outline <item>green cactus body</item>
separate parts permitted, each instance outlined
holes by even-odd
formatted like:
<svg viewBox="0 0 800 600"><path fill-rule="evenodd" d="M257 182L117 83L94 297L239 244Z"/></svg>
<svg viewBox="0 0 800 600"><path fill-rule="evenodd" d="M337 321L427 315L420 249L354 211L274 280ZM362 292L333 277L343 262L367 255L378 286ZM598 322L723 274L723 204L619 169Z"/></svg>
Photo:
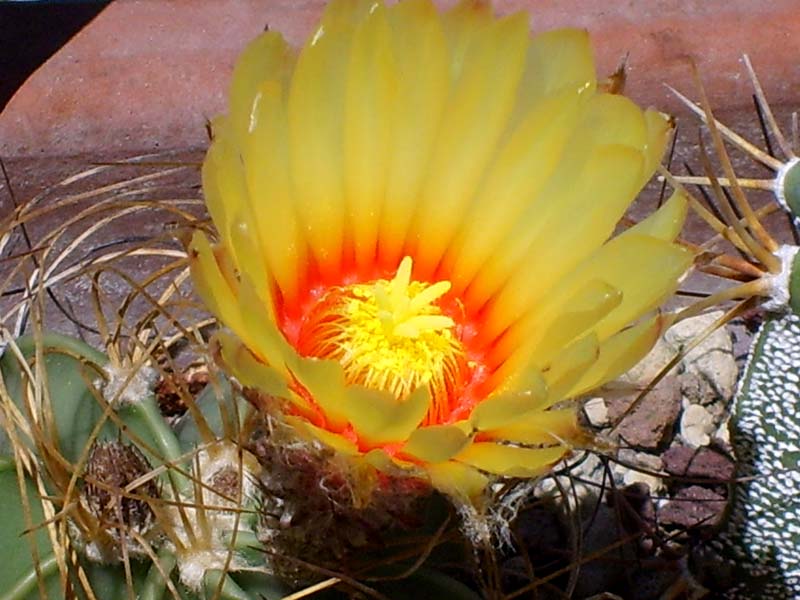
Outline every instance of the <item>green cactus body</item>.
<svg viewBox="0 0 800 600"><path fill-rule="evenodd" d="M26 520L23 509L23 503L26 499L30 510L30 522L33 524L43 522L43 515L40 503L34 500L37 496L37 491L31 481L25 480L23 499L13 462L6 461L0 468L0 497L3 503L3 517L0 521L0 544L17 547L19 551L8 553L0 563L0 589L4 590L0 598L11 600L38 597L38 585L34 560L34 552L39 561L42 584L49 597L57 598L61 590L58 580L58 567L45 530L40 530L21 538L21 533L26 527Z"/></svg>
<svg viewBox="0 0 800 600"><path fill-rule="evenodd" d="M27 421L38 423L38 431L27 436L19 431L17 437L34 458L58 510L61 496L66 493L75 465L80 469L79 493L69 520L70 536L80 555L78 559L97 597L112 599L130 597L122 556L130 557L132 585L144 600L174 597L176 591L184 598L218 597L222 600L282 596L286 590L267 575L265 555L247 544L255 538L258 489L253 483L255 460L239 469L236 445L219 438L195 453L195 460L185 460L202 441L185 426L181 440L162 417L152 392L152 377L139 378L140 372L113 374L107 357L76 339L48 333L40 339L22 338L16 342L16 351L7 350L0 359L0 374L6 395ZM5 458L0 476L0 496L16 510L4 514L0 545L11 549L26 529L37 530L25 536L37 545L0 564L0 600L26 600L40 597L40 577L47 598L60 598L64 595L54 549L44 527L36 529L44 520L39 492L25 476L22 498L9 436L4 436L0 452ZM121 490L156 467L164 473L129 490L143 499L130 498ZM40 404L34 388L38 382L48 391ZM240 584L235 573L222 571L255 571ZM67 584L80 597L84 597L78 580ZM149 552L133 539L133 533L147 540ZM159 565L152 564L152 549L159 551ZM29 519L24 518L23 504L30 506ZM206 400L206 406L225 404ZM161 573L171 575L168 583Z"/></svg>
<svg viewBox="0 0 800 600"><path fill-rule="evenodd" d="M100 377L108 360L106 356L77 340L64 336L49 334L38 343L43 357L42 375L51 394L52 419L40 423L43 428L48 428L57 441L61 454L70 462L76 461L84 451L93 429L102 416L103 410L95 397L91 382ZM8 395L15 400L20 411L25 414L27 408L22 402L28 382L28 378L15 353L8 349L0 356L0 374ZM33 337L27 336L17 340L16 344L23 358L31 363L36 359L37 343ZM98 436L113 438L115 433L108 422ZM10 454L8 440L4 438L0 450L5 455ZM35 371L35 366L31 364L31 370Z"/></svg>
<svg viewBox="0 0 800 600"><path fill-rule="evenodd" d="M794 158L784 164L777 174L775 184L775 194L777 199L784 207L788 211L793 215L800 215L800 159Z"/></svg>
<svg viewBox="0 0 800 600"><path fill-rule="evenodd" d="M711 546L732 563L736 584L727 593L726 598L739 599L767 598L777 600L800 597L800 467L800 329L800 317L790 313L768 317L756 337L735 401L731 425L731 435L738 461L737 483L727 529Z"/></svg>

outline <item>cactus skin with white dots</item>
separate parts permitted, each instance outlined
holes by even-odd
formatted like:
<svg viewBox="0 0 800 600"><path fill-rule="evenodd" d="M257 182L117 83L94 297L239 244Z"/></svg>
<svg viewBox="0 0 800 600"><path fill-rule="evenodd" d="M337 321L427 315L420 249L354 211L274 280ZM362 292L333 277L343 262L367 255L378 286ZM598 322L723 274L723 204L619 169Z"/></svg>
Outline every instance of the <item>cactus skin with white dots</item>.
<svg viewBox="0 0 800 600"><path fill-rule="evenodd" d="M763 598L773 600L800 598L800 316L788 312L781 315L771 315L766 319L756 337L734 403L731 425L731 436L738 462L737 478L728 526L722 535L710 545L730 562L736 583L723 597L733 600Z"/></svg>

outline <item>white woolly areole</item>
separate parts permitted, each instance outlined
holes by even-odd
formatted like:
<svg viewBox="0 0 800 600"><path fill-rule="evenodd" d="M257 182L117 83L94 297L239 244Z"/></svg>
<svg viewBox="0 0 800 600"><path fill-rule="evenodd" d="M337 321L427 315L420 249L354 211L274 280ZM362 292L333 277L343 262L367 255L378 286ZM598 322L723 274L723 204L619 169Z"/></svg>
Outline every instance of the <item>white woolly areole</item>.
<svg viewBox="0 0 800 600"><path fill-rule="evenodd" d="M785 196L785 180L790 170L800 163L800 157L795 157L783 165L777 172L775 180L775 186L774 193L777 199L784 209L794 216L800 217L800 215L795 215L788 203Z"/></svg>
<svg viewBox="0 0 800 600"><path fill-rule="evenodd" d="M789 284L793 262L796 255L800 247L789 245L783 245L775 252L775 256L779 258L781 262L781 270L776 274L771 274L763 278L768 287L769 294L769 300L762 305L764 309L771 312L786 312L789 305L790 295Z"/></svg>
<svg viewBox="0 0 800 600"><path fill-rule="evenodd" d="M213 570L227 570L233 572L252 569L247 563L230 545L229 539L224 538L226 533L232 535L235 526L241 533L247 533L247 528L233 510L224 511L190 508L186 506L181 510L171 510L170 515L175 532L183 548L174 548L180 580L186 587L196 592L202 589L206 572ZM192 498L181 498L187 504L197 501Z"/></svg>
<svg viewBox="0 0 800 600"><path fill-rule="evenodd" d="M257 570L231 547L230 540L235 530L243 534L251 533L245 513L241 512L241 508L254 509L258 492L253 468L258 465L256 459L246 451L241 454L234 444L227 442L220 442L198 452L195 475L206 486L212 487L215 474L231 470L241 474L241 503L233 503L207 487L199 487L166 511L172 523L172 528L182 548L175 548L180 581L188 588L196 592L202 589L206 573L211 570L225 570L232 571Z"/></svg>
<svg viewBox="0 0 800 600"><path fill-rule="evenodd" d="M241 470L241 478L239 482L241 489L241 501L246 502L256 497L258 493L255 474L258 468L257 460L248 452L240 450L235 444L226 442L219 442L214 445L199 452L197 457L198 471L203 483L213 488L213 480L217 474L227 471L231 471L238 474ZM213 492L213 489L207 489L203 493L213 495L215 503L227 504L228 500Z"/></svg>
<svg viewBox="0 0 800 600"><path fill-rule="evenodd" d="M158 375L156 370L147 366L137 366L135 372L129 367L108 364L104 368L106 379L95 382L96 387L101 390L104 398L115 410L127 406L138 403L144 398L152 394Z"/></svg>

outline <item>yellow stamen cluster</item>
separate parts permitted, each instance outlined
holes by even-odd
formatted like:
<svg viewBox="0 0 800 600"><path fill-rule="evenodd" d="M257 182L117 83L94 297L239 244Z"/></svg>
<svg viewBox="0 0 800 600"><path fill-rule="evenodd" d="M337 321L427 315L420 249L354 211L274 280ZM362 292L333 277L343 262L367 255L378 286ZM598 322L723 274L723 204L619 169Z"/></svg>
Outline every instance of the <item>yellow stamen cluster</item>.
<svg viewBox="0 0 800 600"><path fill-rule="evenodd" d="M412 259L405 257L393 279L333 288L322 297L309 315L301 330L301 343L308 355L335 360L342 364L347 382L391 393L402 400L421 385L430 386L433 407L443 408L461 381L465 362L463 348L455 333L455 322L443 313L436 303L450 288L450 282L442 281L433 284L411 281Z"/></svg>

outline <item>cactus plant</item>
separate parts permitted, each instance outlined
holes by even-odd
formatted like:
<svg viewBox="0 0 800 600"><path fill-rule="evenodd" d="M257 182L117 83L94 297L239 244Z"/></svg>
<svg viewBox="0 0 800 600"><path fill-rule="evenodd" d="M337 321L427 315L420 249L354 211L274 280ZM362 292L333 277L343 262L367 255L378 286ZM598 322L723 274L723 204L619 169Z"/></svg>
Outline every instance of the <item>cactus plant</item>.
<svg viewBox="0 0 800 600"><path fill-rule="evenodd" d="M195 595L219 587L225 598L243 594L229 571L256 570L263 564L263 556L254 557L247 547L255 533L259 495L254 458L228 440L215 439L196 448L193 441L183 445L158 412L151 386L136 389L137 397L130 397L130 387L115 388L98 376L108 359L77 340L51 334L36 343L29 337L11 345L0 362L6 394L31 427L25 448L17 447L17 453L25 451L37 462L31 462L31 475L40 475L54 509L62 515L58 535L68 535L68 546L78 549L82 561L95 563L87 572L91 589L100 594L95 578L122 581L138 572L148 590L175 588L178 581ZM49 392L43 409L36 406L36 391ZM14 573L9 570L3 588L14 588ZM262 591L272 585L265 579L250 582ZM32 572L18 573L16 580L30 580ZM113 397L102 397L102 390L112 387ZM37 382L27 379L34 370L40 374ZM42 369L35 368L37 358L45 360ZM142 560L153 563L148 569L142 569Z"/></svg>
<svg viewBox="0 0 800 600"><path fill-rule="evenodd" d="M725 598L742 600L753 598L788 599L800 597L800 530L796 523L800 508L797 468L800 457L798 407L800 392L800 249L796 244L778 244L765 229L743 193L747 187L771 191L775 201L760 211L762 216L779 206L786 211L795 228L800 222L800 198L798 157L778 126L748 57L743 59L756 92L757 106L785 159L764 151L716 120L701 85L701 105L697 105L673 90L690 109L700 115L707 127L724 172L724 177L715 177L707 160L705 176L675 177L673 182L709 186L727 219L717 223L706 213L706 220L720 232L724 232L740 251L744 262L717 252L702 268L715 275L726 272L741 283L700 302L701 308L736 296L742 301L728 313L729 318L756 307L763 320L754 338L731 409L730 436L738 464L727 525L718 536L696 551L701 571ZM735 173L723 141L731 143L777 174L770 180L740 179ZM722 187L727 187L743 220L734 215Z"/></svg>

